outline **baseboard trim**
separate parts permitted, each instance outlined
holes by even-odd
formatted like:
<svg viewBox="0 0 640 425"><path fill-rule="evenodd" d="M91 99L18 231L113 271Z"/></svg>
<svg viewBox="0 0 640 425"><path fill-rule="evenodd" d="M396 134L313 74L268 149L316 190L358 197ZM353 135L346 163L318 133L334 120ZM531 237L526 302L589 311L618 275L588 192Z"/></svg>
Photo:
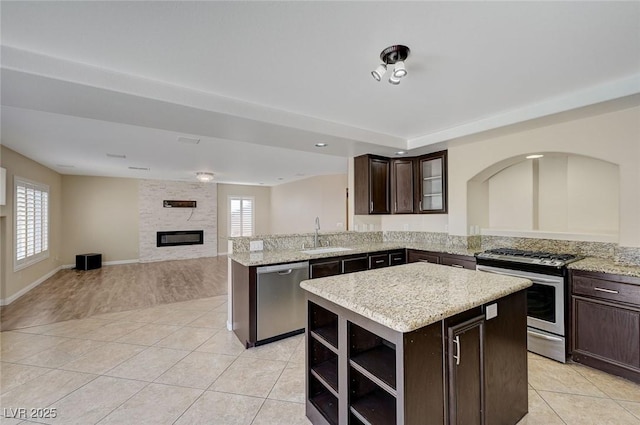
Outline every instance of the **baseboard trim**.
<svg viewBox="0 0 640 425"><path fill-rule="evenodd" d="M31 290L38 286L49 278L54 275L63 268L63 266L59 266L41 277L29 285L25 287L13 295L7 298L0 299L0 306L6 306L10 304Z"/></svg>
<svg viewBox="0 0 640 425"><path fill-rule="evenodd" d="M105 265L114 265L129 264L140 263L140 260L138 259L133 259L129 260L120 260L103 262L102 264Z"/></svg>
<svg viewBox="0 0 640 425"><path fill-rule="evenodd" d="M120 260L103 262L102 265L105 266L114 265L129 264L140 263L140 259L133 259L131 260ZM69 264L61 266L62 269L72 269L76 267L76 265L74 264Z"/></svg>

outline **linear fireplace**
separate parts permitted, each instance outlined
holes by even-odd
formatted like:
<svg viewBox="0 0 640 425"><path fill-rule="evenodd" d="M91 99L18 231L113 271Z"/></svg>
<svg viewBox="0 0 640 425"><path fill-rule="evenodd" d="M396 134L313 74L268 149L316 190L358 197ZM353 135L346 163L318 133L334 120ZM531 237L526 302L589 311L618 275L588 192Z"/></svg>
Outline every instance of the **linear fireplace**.
<svg viewBox="0 0 640 425"><path fill-rule="evenodd" d="M157 247L203 244L204 242L204 231L200 230L190 230L186 231L171 231L157 232Z"/></svg>

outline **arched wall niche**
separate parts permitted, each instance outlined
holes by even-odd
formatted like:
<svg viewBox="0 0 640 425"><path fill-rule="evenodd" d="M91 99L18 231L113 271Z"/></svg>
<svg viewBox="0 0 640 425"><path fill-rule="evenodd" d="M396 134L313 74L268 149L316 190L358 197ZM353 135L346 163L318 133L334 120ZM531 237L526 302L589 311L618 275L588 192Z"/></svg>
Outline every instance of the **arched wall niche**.
<svg viewBox="0 0 640 425"><path fill-rule="evenodd" d="M555 237L617 243L619 232L620 172L618 164L585 155L563 152L530 152L545 155L537 159L528 159L522 154L500 160L480 171L467 182L467 218L469 225L469 234L516 236Z"/></svg>

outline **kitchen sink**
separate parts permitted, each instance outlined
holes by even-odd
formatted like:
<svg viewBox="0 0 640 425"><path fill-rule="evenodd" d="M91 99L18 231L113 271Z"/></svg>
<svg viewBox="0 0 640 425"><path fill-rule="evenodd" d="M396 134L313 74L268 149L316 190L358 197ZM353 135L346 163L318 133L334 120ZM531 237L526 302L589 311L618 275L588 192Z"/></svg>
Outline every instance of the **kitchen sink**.
<svg viewBox="0 0 640 425"><path fill-rule="evenodd" d="M351 248L337 247L326 247L324 248L315 248L301 251L302 253L311 254L320 254L325 253L340 252L353 250Z"/></svg>

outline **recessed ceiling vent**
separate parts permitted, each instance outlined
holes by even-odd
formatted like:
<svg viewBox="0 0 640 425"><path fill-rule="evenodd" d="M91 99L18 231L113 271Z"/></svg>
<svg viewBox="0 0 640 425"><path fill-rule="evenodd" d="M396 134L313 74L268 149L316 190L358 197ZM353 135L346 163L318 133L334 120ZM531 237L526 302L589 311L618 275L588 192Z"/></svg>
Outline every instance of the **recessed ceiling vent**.
<svg viewBox="0 0 640 425"><path fill-rule="evenodd" d="M163 203L163 207L166 208L196 208L197 204L197 201L183 200L164 200Z"/></svg>

